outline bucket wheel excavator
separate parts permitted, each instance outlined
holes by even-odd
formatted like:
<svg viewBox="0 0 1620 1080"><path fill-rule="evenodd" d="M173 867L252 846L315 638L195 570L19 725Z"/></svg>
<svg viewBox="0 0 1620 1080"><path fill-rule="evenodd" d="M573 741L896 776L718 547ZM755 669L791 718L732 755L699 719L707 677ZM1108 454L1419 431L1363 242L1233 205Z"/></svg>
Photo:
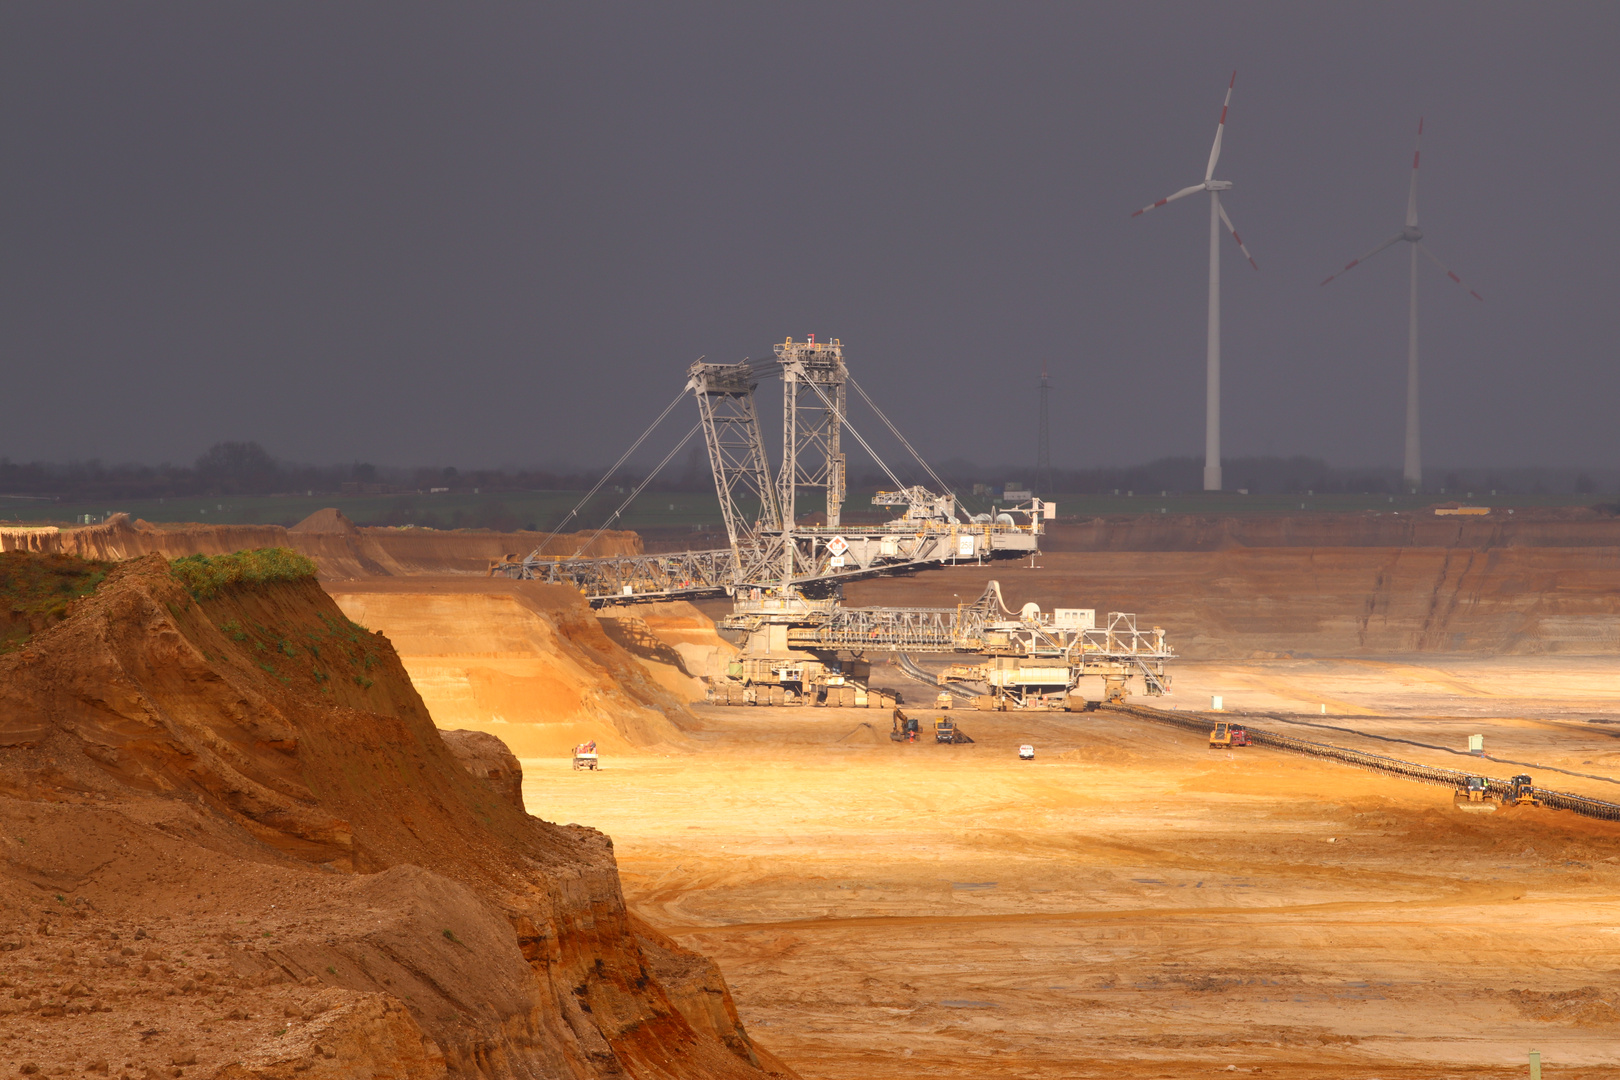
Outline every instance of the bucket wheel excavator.
<svg viewBox="0 0 1620 1080"><path fill-rule="evenodd" d="M1132 614L1109 613L1105 627L1095 627L1092 609L1059 609L1049 614L1029 602L1015 613L1005 605L999 583L992 580L977 601L954 608L846 607L836 598L814 600L788 589L736 597L732 614L717 624L720 635L741 650L723 680L716 680L710 699L717 703L789 704L893 706L867 684L873 657L894 656L914 678L924 672L912 656L931 655L951 661L933 680L969 695L980 710L1087 708L1083 682L1097 683L1105 699L1119 699L1137 678L1150 696L1166 693L1171 680L1166 668L1174 655L1161 628L1139 629ZM845 689L853 685L866 701L845 700Z"/></svg>

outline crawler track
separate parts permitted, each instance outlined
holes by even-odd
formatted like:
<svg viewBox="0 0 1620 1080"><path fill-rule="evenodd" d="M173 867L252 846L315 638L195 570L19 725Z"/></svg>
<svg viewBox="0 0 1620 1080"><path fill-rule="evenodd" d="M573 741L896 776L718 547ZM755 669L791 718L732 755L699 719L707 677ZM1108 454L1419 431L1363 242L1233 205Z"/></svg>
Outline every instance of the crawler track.
<svg viewBox="0 0 1620 1080"><path fill-rule="evenodd" d="M1421 764L1330 744L1310 741L1244 724L1253 744L1341 763L1371 771L1455 789L1462 786L1466 777L1479 774ZM1620 821L1620 804L1535 786L1533 790L1535 799L1545 806L1605 820ZM1104 705L1100 709L1207 735L1213 724L1201 715L1171 712L1138 705ZM1499 796L1505 796L1511 787L1506 779L1486 777L1488 789Z"/></svg>

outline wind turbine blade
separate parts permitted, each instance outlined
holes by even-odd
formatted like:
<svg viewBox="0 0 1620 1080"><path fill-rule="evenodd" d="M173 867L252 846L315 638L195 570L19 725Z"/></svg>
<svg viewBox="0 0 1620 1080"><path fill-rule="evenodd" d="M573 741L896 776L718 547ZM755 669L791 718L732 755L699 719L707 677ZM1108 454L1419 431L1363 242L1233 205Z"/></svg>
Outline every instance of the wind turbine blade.
<svg viewBox="0 0 1620 1080"><path fill-rule="evenodd" d="M1224 131L1224 126L1235 80L1235 70L1231 78L1219 120L1206 172L1205 181L1213 178L1214 171L1221 151Z"/></svg>
<svg viewBox="0 0 1620 1080"><path fill-rule="evenodd" d="M1254 269L1259 270L1257 263L1247 249L1233 225L1222 204L1217 202L1217 207L1221 219Z"/></svg>
<svg viewBox="0 0 1620 1080"><path fill-rule="evenodd" d="M1477 300L1483 301L1483 297L1464 283L1456 273L1452 271L1420 242L1417 246L1421 252L1452 280L1467 291Z"/></svg>
<svg viewBox="0 0 1620 1080"><path fill-rule="evenodd" d="M1423 125L1423 120L1420 116L1417 141L1415 145L1409 191L1409 197L1406 221L1406 226L1410 228L1416 227L1418 223L1417 212L1417 180L1420 156L1421 140Z"/></svg>
<svg viewBox="0 0 1620 1080"><path fill-rule="evenodd" d="M1204 190L1204 184L1197 184L1183 189L1165 198L1159 200L1132 213L1132 217L1139 216L1149 211L1190 194Z"/></svg>
<svg viewBox="0 0 1620 1080"><path fill-rule="evenodd" d="M1398 233L1365 254L1349 262L1339 271L1327 277L1320 285L1324 286L1339 276L1384 250L1404 238L1404 233Z"/></svg>

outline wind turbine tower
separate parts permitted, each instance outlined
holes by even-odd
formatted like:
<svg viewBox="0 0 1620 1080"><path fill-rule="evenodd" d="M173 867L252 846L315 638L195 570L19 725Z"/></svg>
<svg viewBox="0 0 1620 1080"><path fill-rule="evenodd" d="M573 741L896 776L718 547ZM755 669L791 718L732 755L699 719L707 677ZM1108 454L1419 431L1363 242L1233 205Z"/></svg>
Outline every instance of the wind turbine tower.
<svg viewBox="0 0 1620 1080"><path fill-rule="evenodd" d="M1220 421L1220 303L1219 236L1223 222L1254 269L1258 268L1221 204L1219 193L1233 187L1232 182L1213 179L1221 149L1226 118L1235 81L1235 70L1229 83L1203 182L1182 189L1132 213L1134 217L1196 192L1207 191L1210 196L1209 282L1206 363L1206 440L1203 485L1205 491L1217 491L1222 489Z"/></svg>
<svg viewBox="0 0 1620 1080"><path fill-rule="evenodd" d="M1419 491L1422 485L1421 454L1419 420L1419 368L1417 286L1418 256L1420 251L1451 279L1477 300L1484 300L1477 292L1469 288L1422 243L1424 235L1418 225L1417 202L1417 182L1423 121L1420 116L1417 144L1414 151L1405 224L1401 231L1362 256L1349 262L1342 270L1326 278L1321 284L1325 286L1337 277L1401 240L1409 243L1409 308L1406 422L1403 468L1403 486L1409 491Z"/></svg>
<svg viewBox="0 0 1620 1080"><path fill-rule="evenodd" d="M1039 396L1037 462L1037 493L1043 498L1050 498L1052 494L1051 489L1050 437L1049 422L1049 395L1051 388L1046 362L1043 361L1041 376L1038 386Z"/></svg>

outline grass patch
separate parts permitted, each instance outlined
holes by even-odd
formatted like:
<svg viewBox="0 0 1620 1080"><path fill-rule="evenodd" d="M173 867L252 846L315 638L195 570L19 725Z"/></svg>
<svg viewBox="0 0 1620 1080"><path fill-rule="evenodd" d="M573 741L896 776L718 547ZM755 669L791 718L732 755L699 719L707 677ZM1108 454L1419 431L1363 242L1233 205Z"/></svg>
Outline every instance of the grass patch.
<svg viewBox="0 0 1620 1080"><path fill-rule="evenodd" d="M315 609L319 623L312 625L279 608L273 599L249 592L235 592L202 601L216 620L217 630L234 645L234 654L285 685L299 684L305 689L356 704L375 684L367 674L383 665L383 655L377 650L386 648L373 634L339 614ZM296 620L286 624L269 625L258 620L273 611ZM235 578L239 581L276 580L262 574ZM272 550L240 553L225 559L276 553ZM172 565L193 564L189 558ZM351 680L356 690L347 689ZM297 573L296 564L288 573Z"/></svg>
<svg viewBox="0 0 1620 1080"><path fill-rule="evenodd" d="M66 617L69 606L73 601L92 594L100 585L112 567L112 563L87 560L64 554L42 554L15 551L0 553L0 654L24 647L32 636Z"/></svg>
<svg viewBox="0 0 1620 1080"><path fill-rule="evenodd" d="M317 572L316 564L307 557L285 548L266 548L245 550L219 556L193 555L173 560L170 565L171 576L184 585L195 599L204 600L217 596L223 591L239 585L255 585L313 579Z"/></svg>

